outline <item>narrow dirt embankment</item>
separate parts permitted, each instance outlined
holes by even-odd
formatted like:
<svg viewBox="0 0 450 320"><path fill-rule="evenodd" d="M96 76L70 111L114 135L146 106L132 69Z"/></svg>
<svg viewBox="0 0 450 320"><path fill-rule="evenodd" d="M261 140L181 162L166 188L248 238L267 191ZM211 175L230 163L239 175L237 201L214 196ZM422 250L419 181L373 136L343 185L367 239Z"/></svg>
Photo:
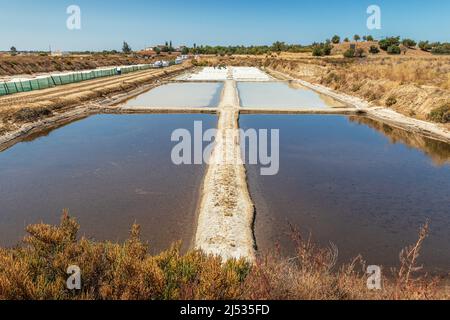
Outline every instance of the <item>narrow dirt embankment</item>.
<svg viewBox="0 0 450 320"><path fill-rule="evenodd" d="M239 109L239 100L235 81L227 79L223 91L219 111L218 131L214 148L203 185L195 243L196 248L202 250L206 253L220 256L225 259L236 258L243 258L253 261L255 257L255 242L253 234L253 225L255 209L250 197L247 184L245 168L242 160L238 127Z"/></svg>
<svg viewBox="0 0 450 320"><path fill-rule="evenodd" d="M123 100L131 95L135 95L191 68L191 64L187 61L185 64L174 66L164 69L142 71L120 76L103 78L42 90L0 97L0 148L11 141L32 131L65 121L70 121L93 113L100 112L114 104Z"/></svg>
<svg viewBox="0 0 450 320"><path fill-rule="evenodd" d="M0 55L0 78L6 79L10 77L25 76L29 76L37 74L45 74L53 72L77 71L93 69L101 67L105 67L138 64L147 64L161 59L170 60L174 60L176 55L159 56L148 59L142 56L129 56L121 54L104 54L99 53L95 54L85 54L65 56L61 57L35 54L27 55L17 55L13 56L7 55Z"/></svg>

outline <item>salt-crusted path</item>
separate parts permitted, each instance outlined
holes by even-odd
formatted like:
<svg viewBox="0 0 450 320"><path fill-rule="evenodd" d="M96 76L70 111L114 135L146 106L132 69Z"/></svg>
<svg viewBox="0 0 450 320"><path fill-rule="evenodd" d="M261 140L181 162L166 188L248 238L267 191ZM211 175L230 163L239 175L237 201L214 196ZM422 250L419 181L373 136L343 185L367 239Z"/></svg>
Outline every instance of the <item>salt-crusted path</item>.
<svg viewBox="0 0 450 320"><path fill-rule="evenodd" d="M255 210L248 189L245 169L241 157L240 141L238 132L239 100L235 80L226 80L219 108L218 132L215 146L210 159L210 163L204 181L202 192L195 243L195 247L209 254L218 255L225 259L236 258L244 258L251 261L255 260L255 241L253 233L253 224Z"/></svg>

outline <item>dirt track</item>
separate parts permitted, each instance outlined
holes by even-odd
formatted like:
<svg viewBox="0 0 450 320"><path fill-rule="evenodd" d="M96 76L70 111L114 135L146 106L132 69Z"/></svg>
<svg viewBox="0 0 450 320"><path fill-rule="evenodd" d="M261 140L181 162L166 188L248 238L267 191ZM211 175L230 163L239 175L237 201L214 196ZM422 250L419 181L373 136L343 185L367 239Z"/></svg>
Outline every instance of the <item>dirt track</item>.
<svg viewBox="0 0 450 320"><path fill-rule="evenodd" d="M17 94L6 96L0 98L0 135L16 130L22 125L53 116L55 112L64 112L88 102L92 104L98 103L110 97L115 94L125 94L143 85L151 83L180 73L191 67L191 63L186 63L182 65L174 66L165 69L149 70L142 71L120 76L102 78L68 85L60 86L48 89Z"/></svg>
<svg viewBox="0 0 450 320"><path fill-rule="evenodd" d="M156 78L185 69L185 67L175 66L169 69L163 70L159 69L155 70L148 70L137 72L115 77L109 77L86 81L62 86L58 86L53 88L42 90L28 92L5 96L0 98L0 110L6 107L13 108L20 105L34 103L44 100L51 100L63 97L74 95L78 96L87 91L93 91L97 89L130 83L130 84Z"/></svg>

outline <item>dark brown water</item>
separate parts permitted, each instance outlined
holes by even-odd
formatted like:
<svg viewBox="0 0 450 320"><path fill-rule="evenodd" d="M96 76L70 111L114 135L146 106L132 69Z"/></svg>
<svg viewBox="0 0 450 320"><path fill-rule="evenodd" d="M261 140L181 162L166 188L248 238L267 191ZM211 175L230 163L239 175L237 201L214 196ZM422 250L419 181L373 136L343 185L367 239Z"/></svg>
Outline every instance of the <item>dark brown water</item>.
<svg viewBox="0 0 450 320"><path fill-rule="evenodd" d="M285 254L293 254L292 243L289 236L289 222L299 227L304 234L312 233L316 241L322 245L328 245L331 241L339 247L340 262L346 262L361 253L370 265L398 266L400 249L416 242L419 228L429 218L431 231L423 249L421 260L429 270L440 272L450 272L450 145L419 137L364 118L337 116L319 116L247 115L240 118L242 128L269 128L280 129L280 173L275 176L260 176L257 166L248 166L250 190L257 209L256 226L256 238L260 250L273 250L278 242Z"/></svg>
<svg viewBox="0 0 450 320"><path fill-rule="evenodd" d="M143 239L150 242L151 248L156 251L166 249L174 241L183 240L185 248L189 246L194 233L196 220L195 213L200 186L204 173L204 166L174 166L171 160L171 151L174 144L171 140L172 131L179 128L193 130L195 120L202 120L204 128L213 128L216 124L216 117L207 115L99 115L70 124L31 141L18 144L0 154L0 246L16 245L24 235L24 228L29 224L43 222L51 224L58 224L63 208L68 208L72 216L76 217L81 226L81 234L99 240L121 241L127 238L130 227L135 222L141 225Z"/></svg>

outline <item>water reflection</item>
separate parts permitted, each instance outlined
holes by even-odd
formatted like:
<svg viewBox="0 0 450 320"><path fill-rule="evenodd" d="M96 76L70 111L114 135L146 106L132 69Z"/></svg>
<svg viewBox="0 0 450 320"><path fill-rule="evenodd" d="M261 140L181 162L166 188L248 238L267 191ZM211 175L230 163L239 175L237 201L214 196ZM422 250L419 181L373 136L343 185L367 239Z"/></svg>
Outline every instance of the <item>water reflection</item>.
<svg viewBox="0 0 450 320"><path fill-rule="evenodd" d="M366 117L352 116L348 118L351 122L372 128L387 137L392 144L404 144L412 148L419 150L429 157L437 166L442 166L446 164L450 164L450 144L431 139L396 128L392 127L388 125L371 119Z"/></svg>
<svg viewBox="0 0 450 320"><path fill-rule="evenodd" d="M450 268L450 165L446 162L449 146L438 142L409 135L380 124L376 125L364 118L348 118L344 116L258 115L242 115L240 121L242 129L280 129L280 173L276 176L261 176L259 166L247 166L250 191L256 206L256 237L258 246L262 251L271 250L279 243L284 254L289 255L294 254L288 222L298 226L304 234L312 233L315 240L326 247L331 241L339 247L339 262L347 262L361 253L368 263L390 267L398 266L400 250L416 241L419 227L429 219L431 232L425 243L420 262L425 264L428 270L448 272ZM436 167L436 161L443 164Z"/></svg>
<svg viewBox="0 0 450 320"><path fill-rule="evenodd" d="M64 126L52 131L45 131L27 138L25 143L18 143L0 154L0 246L13 246L22 239L26 225L41 222L57 225L63 208L68 208L73 216L77 218L81 226L81 234L100 240L122 241L128 237L129 228L136 222L141 225L143 240L149 241L152 251L166 250L173 241L183 240L185 250L189 246L195 230L195 215L199 189L204 173L205 166L175 166L171 160L172 143L171 134L176 129L182 128L192 131L194 121L203 121L204 129L215 128L216 117L208 115L97 115Z"/></svg>
<svg viewBox="0 0 450 320"><path fill-rule="evenodd" d="M344 104L330 97L325 96L302 86L298 83L292 82L238 82L238 88L241 102L241 106L250 108L254 107L263 108L322 108L345 107Z"/></svg>

